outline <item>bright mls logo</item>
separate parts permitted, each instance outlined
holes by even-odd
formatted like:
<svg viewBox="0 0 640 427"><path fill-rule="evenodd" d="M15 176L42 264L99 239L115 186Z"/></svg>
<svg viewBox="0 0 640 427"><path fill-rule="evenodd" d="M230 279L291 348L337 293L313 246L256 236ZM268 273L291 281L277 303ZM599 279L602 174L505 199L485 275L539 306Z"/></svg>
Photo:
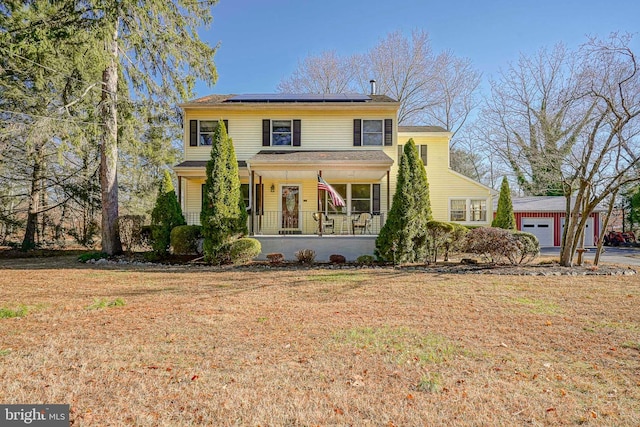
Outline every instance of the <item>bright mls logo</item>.
<svg viewBox="0 0 640 427"><path fill-rule="evenodd" d="M21 426L66 427L70 427L69 416L69 405L0 405L0 426L6 427Z"/></svg>

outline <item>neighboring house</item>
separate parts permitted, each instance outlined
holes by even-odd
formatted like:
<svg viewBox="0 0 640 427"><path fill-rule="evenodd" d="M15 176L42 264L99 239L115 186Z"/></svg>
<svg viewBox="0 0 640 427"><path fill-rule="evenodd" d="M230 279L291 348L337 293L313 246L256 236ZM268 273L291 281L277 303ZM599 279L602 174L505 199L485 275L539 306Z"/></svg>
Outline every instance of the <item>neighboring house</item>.
<svg viewBox="0 0 640 427"><path fill-rule="evenodd" d="M206 163L209 159L213 132L219 120L223 120L234 145L245 202L250 209L249 230L263 244L263 255L270 252L281 252L291 259L295 250L307 248L316 250L319 261L328 258L328 254L337 253L353 259L362 254L371 254L375 246L375 238L385 221L395 190L401 146L411 138L415 141L425 162L429 181L432 208L435 219L475 225L488 225L493 215L492 190L449 169L449 142L451 134L440 127L397 127L398 102L386 96L349 94L331 95L287 94L263 95L212 95L181 104L184 114L184 161L174 168L178 178L178 196L188 224L199 224ZM343 196L346 207L333 207L325 191L318 191L318 175Z"/></svg>
<svg viewBox="0 0 640 427"><path fill-rule="evenodd" d="M513 198L512 202L517 229L523 231L531 233L537 236L541 247L561 246L562 231L564 227L566 212L566 198L561 196L534 196L532 197ZM584 238L584 246L595 246L602 226L602 221L607 209L599 205L590 215L587 221ZM497 207L497 200L494 200L494 211Z"/></svg>

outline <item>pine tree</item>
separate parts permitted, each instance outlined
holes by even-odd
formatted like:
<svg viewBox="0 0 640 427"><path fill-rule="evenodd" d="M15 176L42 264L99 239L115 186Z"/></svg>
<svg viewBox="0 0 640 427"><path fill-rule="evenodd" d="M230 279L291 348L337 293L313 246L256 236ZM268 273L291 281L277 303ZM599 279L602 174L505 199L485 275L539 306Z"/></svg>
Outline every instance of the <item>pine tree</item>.
<svg viewBox="0 0 640 427"><path fill-rule="evenodd" d="M376 256L380 259L397 263L416 262L424 259L427 234L427 222L432 219L432 215L429 197L429 186L424 165L412 138L405 145L403 154L400 161L396 190L388 217L376 241Z"/></svg>
<svg viewBox="0 0 640 427"><path fill-rule="evenodd" d="M495 220L492 221L491 227L494 227L511 230L516 230L516 223L511 197L509 185L506 176L504 176L502 181Z"/></svg>
<svg viewBox="0 0 640 427"><path fill-rule="evenodd" d="M211 151L211 158L206 165L206 180L203 195L203 204L201 214L201 222L203 229L205 262L220 264L230 262L229 253L230 245L234 238L247 234L247 214L241 192L237 162L232 140L228 136L223 121L219 121L214 133Z"/></svg>
<svg viewBox="0 0 640 427"><path fill-rule="evenodd" d="M174 227L186 224L174 188L169 171L165 170L164 177L159 190L155 206L152 212L151 224L152 232L152 246L155 253L161 256L167 255L170 244L170 235L171 231Z"/></svg>

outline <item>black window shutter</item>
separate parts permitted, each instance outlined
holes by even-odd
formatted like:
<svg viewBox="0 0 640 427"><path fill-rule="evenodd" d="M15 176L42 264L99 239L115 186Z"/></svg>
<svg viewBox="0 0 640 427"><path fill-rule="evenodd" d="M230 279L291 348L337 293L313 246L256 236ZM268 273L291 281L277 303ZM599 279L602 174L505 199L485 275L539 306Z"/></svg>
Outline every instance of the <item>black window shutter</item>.
<svg viewBox="0 0 640 427"><path fill-rule="evenodd" d="M361 119L354 119L354 138L353 145L356 146L362 146L361 129L362 123Z"/></svg>
<svg viewBox="0 0 640 427"><path fill-rule="evenodd" d="M381 199L381 193L380 195L381 188L380 184L373 184L373 194L372 213L375 215L379 215L381 210L381 205L380 207Z"/></svg>
<svg viewBox="0 0 640 427"><path fill-rule="evenodd" d="M425 166L427 165L427 145L420 145L420 157L422 160Z"/></svg>
<svg viewBox="0 0 640 427"><path fill-rule="evenodd" d="M223 120L223 121L227 134L229 133L229 127L228 120L224 119L226 120Z"/></svg>
<svg viewBox="0 0 640 427"><path fill-rule="evenodd" d="M263 123L262 127L263 131L263 138L262 145L265 146L270 146L270 139L271 127L270 120L268 119L263 119Z"/></svg>
<svg viewBox="0 0 640 427"><path fill-rule="evenodd" d="M293 120L293 146L300 146L301 144L301 120Z"/></svg>
<svg viewBox="0 0 640 427"><path fill-rule="evenodd" d="M403 154L403 146L402 144L398 144L397 146L398 150L397 155L397 163L399 164Z"/></svg>
<svg viewBox="0 0 640 427"><path fill-rule="evenodd" d="M201 187L201 209L203 209L204 211L206 199L205 194L205 184L202 184Z"/></svg>
<svg viewBox="0 0 640 427"><path fill-rule="evenodd" d="M196 120L190 120L190 134L189 145L192 146L197 146L198 144L198 121Z"/></svg>
<svg viewBox="0 0 640 427"><path fill-rule="evenodd" d="M385 119L384 124L385 125L384 144L386 146L392 146L393 142L392 131L393 133L393 128L392 119Z"/></svg>

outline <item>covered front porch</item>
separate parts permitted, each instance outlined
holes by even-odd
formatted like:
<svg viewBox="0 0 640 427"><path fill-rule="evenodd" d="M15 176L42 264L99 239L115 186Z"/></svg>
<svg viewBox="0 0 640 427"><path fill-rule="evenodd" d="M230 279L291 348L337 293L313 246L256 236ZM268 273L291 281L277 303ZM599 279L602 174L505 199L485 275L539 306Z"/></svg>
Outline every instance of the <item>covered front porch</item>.
<svg viewBox="0 0 640 427"><path fill-rule="evenodd" d="M321 151L297 151L260 151L246 161L239 162L239 171L243 195L249 213L248 224L249 233L253 236L278 236L282 237L301 236L332 236L337 237L376 236L385 222L392 192L390 173L393 160L381 150ZM179 178L178 191L184 214L188 224L199 224L202 201L202 189L205 179L205 163L185 162L175 168ZM345 201L344 206L335 206L327 191L319 188L319 176Z"/></svg>

